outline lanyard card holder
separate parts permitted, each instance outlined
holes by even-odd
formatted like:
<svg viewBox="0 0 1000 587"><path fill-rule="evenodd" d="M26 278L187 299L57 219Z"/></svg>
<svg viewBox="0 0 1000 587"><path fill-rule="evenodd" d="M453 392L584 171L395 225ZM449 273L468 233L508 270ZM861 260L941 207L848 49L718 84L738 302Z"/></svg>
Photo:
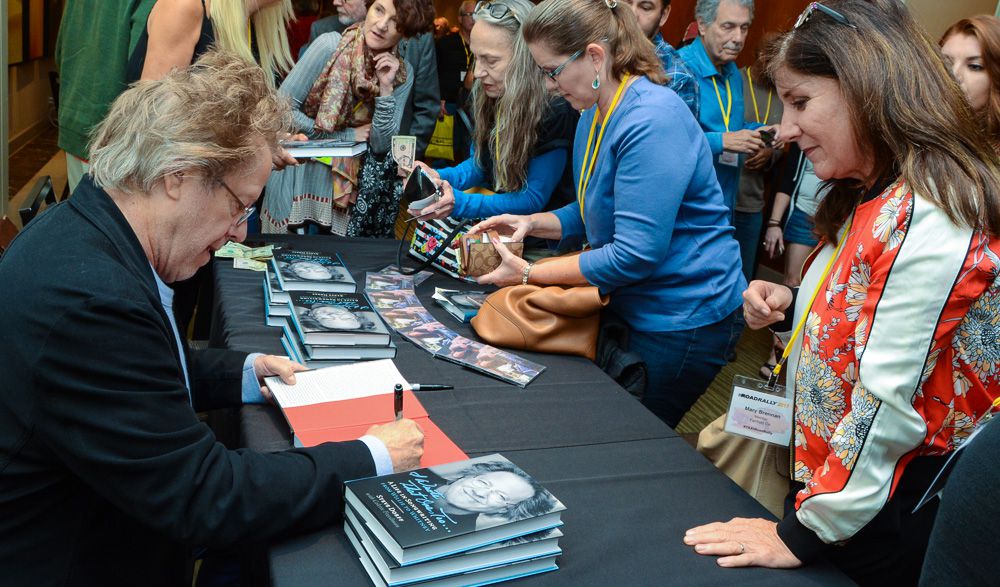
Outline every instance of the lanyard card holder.
<svg viewBox="0 0 1000 587"><path fill-rule="evenodd" d="M740 375L734 377L732 394L724 428L726 432L787 447L791 439L793 411L792 399L784 386L744 376Z"/></svg>

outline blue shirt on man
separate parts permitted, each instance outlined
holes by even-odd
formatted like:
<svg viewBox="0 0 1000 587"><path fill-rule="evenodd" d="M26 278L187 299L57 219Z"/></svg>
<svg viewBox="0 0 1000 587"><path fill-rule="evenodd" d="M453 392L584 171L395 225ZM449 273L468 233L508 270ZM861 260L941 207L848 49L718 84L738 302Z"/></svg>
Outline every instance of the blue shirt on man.
<svg viewBox="0 0 1000 587"><path fill-rule="evenodd" d="M652 40L658 56L662 62L668 80L666 85L678 94L688 107L696 119L699 117L699 88L698 81L677 51L673 46L666 42L661 33L659 31Z"/></svg>
<svg viewBox="0 0 1000 587"><path fill-rule="evenodd" d="M561 222L563 240L585 238L593 248L580 256L580 267L585 279L611 295L611 307L634 330L648 332L674 332L716 323L738 308L746 283L741 273L739 252L711 161L712 156L703 132L678 95L640 77L624 92L604 134L594 168L581 202L574 202L554 212ZM576 130L572 164L575 179L578 183L596 106L584 111Z"/></svg>
<svg viewBox="0 0 1000 587"><path fill-rule="evenodd" d="M744 121L744 108L743 83L739 68L732 62L725 64L720 73L709 57L700 37L678 52L698 80L700 91L700 113L698 120L705 133L714 158L714 165L725 203L732 215L739 186L740 174L745 157L723 151L723 133L759 128L761 124ZM729 119L727 124L724 109L728 111Z"/></svg>

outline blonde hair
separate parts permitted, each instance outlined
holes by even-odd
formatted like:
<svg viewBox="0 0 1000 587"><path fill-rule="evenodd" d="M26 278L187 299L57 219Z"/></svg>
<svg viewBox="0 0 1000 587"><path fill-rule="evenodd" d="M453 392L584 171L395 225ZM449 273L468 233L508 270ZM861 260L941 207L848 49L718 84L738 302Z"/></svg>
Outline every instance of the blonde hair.
<svg viewBox="0 0 1000 587"><path fill-rule="evenodd" d="M124 92L114 101L107 116L93 131L90 152L91 174L97 187L133 193L148 193L165 175L185 171L201 175L208 181L215 180L251 161L259 152L261 139L274 151L278 133L292 127L289 105L268 82L269 75L254 63L249 63L239 56L219 50L210 50L188 68L171 70L163 79L139 81Z"/></svg>
<svg viewBox="0 0 1000 587"><path fill-rule="evenodd" d="M570 55L576 51L585 49L588 44L606 41L610 49L612 78L619 80L626 74L646 76L652 82L662 85L666 83L666 77L661 60L657 57L654 47L643 34L630 7L621 2L612 8L603 0L545 0L534 9L522 27L522 35L527 42L543 44L557 54Z"/></svg>
<svg viewBox="0 0 1000 587"><path fill-rule="evenodd" d="M280 2L257 11L252 17L260 65L268 75L269 84L275 85L275 74L283 75L291 69L294 63L289 46L286 27L295 18L291 0L281 0ZM210 9L210 16L216 39L216 44L220 49L230 52L251 63L256 63L251 47L247 13L245 0L213 0Z"/></svg>
<svg viewBox="0 0 1000 587"><path fill-rule="evenodd" d="M492 149L495 149L493 171L494 182L493 189L499 192L519 191L525 187L529 163L533 155L539 127L548 105L548 98L541 72L537 68L520 33L521 24L534 7L528 0L494 0L491 5L502 5L508 8L508 13L498 20L484 7L475 14L476 24L482 23L503 29L511 35L513 44L511 61L504 75L505 92L499 99L490 98L482 89L481 81L477 79L472 90L473 113L476 124L473 136L477 164L482 168Z"/></svg>

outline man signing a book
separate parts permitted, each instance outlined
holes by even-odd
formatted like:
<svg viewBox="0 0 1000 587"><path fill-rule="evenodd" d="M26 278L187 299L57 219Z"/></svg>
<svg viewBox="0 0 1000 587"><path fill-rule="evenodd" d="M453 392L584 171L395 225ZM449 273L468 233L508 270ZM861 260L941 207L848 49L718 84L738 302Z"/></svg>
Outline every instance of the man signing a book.
<svg viewBox="0 0 1000 587"><path fill-rule="evenodd" d="M267 454L227 450L198 418L196 411L264 401L260 377L274 374L291 384L301 366L280 357L214 349L189 350L174 322L169 284L192 276L225 242L245 238L244 223L269 176L278 133L288 125L289 114L258 66L224 53L210 52L187 70L176 70L160 80L140 82L122 94L93 136L90 151L91 170L69 200L49 210L26 227L0 261L0 343L4 383L0 388L0 576L6 584L188 585L195 548L231 548L243 553L252 545L337 522L343 517L343 481L417 467L423 451L423 433L407 419L370 429L361 440Z"/></svg>

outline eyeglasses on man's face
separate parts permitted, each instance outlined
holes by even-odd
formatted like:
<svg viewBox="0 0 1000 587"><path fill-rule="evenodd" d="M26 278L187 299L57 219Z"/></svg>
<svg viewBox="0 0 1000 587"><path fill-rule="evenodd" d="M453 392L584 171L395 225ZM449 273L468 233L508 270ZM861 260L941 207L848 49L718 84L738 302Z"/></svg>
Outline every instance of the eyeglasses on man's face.
<svg viewBox="0 0 1000 587"><path fill-rule="evenodd" d="M539 68L540 70L552 80L558 82L557 78L568 65L582 55L583 51L582 49L575 52L561 64L555 68L550 70Z"/></svg>
<svg viewBox="0 0 1000 587"><path fill-rule="evenodd" d="M237 203L238 207L241 211L239 215L234 222L234 226L238 227L246 222L255 211L255 205L245 206L243 203L230 187L220 178L218 181L232 199Z"/></svg>
<svg viewBox="0 0 1000 587"><path fill-rule="evenodd" d="M825 14L840 24L846 26L857 29L857 26L851 23L849 19L839 12L832 9L819 2L812 2L807 7L800 15L795 24L792 30L796 30L806 23L817 10Z"/></svg>

